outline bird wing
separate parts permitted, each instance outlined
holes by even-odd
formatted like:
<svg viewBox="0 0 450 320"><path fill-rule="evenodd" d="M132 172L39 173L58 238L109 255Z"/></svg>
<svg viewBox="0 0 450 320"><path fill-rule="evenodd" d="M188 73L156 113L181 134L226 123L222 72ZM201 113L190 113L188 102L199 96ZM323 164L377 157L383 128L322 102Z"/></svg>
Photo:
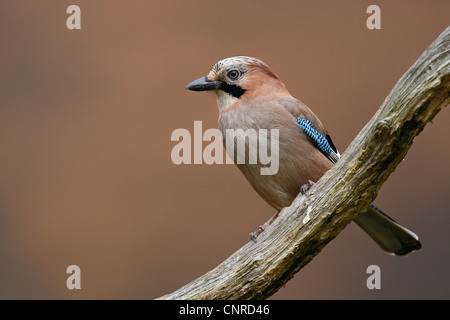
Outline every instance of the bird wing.
<svg viewBox="0 0 450 320"><path fill-rule="evenodd" d="M279 99L279 103L291 113L299 124L301 129L314 141L314 144L331 162L336 163L340 156L340 155L331 138L324 126L315 114L302 102L292 97L288 97Z"/></svg>

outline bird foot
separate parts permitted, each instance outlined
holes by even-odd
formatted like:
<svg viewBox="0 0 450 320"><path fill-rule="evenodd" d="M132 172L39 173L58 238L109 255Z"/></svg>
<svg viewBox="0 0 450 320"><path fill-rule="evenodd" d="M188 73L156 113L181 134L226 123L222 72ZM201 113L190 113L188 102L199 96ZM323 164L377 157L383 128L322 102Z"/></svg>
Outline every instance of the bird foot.
<svg viewBox="0 0 450 320"><path fill-rule="evenodd" d="M252 233L250 233L250 239L254 242L256 242L257 237L269 226L271 225L273 221L277 218L280 212L278 212L273 216L265 223Z"/></svg>
<svg viewBox="0 0 450 320"><path fill-rule="evenodd" d="M310 180L307 181L309 182L301 186L300 191L302 195L305 195L308 190L316 183Z"/></svg>
<svg viewBox="0 0 450 320"><path fill-rule="evenodd" d="M263 226L259 226L259 228L254 232L250 233L250 239L254 242L256 242L256 238L258 237L260 233L262 233L264 230Z"/></svg>

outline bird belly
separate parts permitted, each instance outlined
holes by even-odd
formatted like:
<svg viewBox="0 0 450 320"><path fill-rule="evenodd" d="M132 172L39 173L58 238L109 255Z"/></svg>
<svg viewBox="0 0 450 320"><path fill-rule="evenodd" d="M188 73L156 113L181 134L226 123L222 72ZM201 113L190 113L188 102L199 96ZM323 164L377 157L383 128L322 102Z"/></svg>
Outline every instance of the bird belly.
<svg viewBox="0 0 450 320"><path fill-rule="evenodd" d="M302 137L303 133L294 121L289 118L287 123L273 122L278 125L268 126L263 124L272 123L261 119L253 119L248 116L239 118L239 114L229 114L227 118L222 117L219 121L219 127L222 132L224 146L232 159L254 189L269 205L278 210L290 205L300 191L301 187L311 181L315 182L332 166L331 162L306 139ZM278 141L272 141L273 134L261 135L257 134L259 147L261 137L265 142L268 154L272 153L272 147L278 148L278 171L274 174L261 175L261 169L268 166L261 162L258 156L256 163L251 163L249 155L254 148L254 141L248 137L250 130L258 132L262 129L272 133L271 129L278 130ZM237 153L230 155L227 145L232 146L236 149L239 137L227 135L227 129L237 131L243 134L247 133L245 137L245 163L238 163Z"/></svg>

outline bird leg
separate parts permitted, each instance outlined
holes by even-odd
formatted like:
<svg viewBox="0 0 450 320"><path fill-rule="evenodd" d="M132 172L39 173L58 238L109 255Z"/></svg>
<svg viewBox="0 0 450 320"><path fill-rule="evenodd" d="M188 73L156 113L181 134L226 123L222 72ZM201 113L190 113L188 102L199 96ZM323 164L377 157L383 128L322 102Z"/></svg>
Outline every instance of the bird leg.
<svg viewBox="0 0 450 320"><path fill-rule="evenodd" d="M275 219L279 216L280 211L279 210L276 214L271 217L268 221L258 228L255 232L251 233L250 232L250 237L253 242L256 242L256 239L259 235L261 233L269 226L270 226Z"/></svg>
<svg viewBox="0 0 450 320"><path fill-rule="evenodd" d="M250 232L250 237L253 242L256 242L256 238L269 226L273 223L273 222L279 215L280 211L279 210L276 214L271 217L268 221L258 228L255 232L251 233ZM316 183L308 179L308 181L306 184L302 185L300 189L301 194L305 195L308 190Z"/></svg>

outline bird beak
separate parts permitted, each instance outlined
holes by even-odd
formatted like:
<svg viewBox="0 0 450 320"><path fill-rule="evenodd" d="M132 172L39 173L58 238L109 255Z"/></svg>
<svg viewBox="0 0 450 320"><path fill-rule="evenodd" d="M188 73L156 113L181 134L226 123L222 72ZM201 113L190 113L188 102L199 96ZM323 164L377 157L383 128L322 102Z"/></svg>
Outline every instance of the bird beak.
<svg viewBox="0 0 450 320"><path fill-rule="evenodd" d="M217 89L221 84L221 82L219 81L210 81L206 80L206 77L202 77L190 83L186 88L186 89L194 91L204 91Z"/></svg>

